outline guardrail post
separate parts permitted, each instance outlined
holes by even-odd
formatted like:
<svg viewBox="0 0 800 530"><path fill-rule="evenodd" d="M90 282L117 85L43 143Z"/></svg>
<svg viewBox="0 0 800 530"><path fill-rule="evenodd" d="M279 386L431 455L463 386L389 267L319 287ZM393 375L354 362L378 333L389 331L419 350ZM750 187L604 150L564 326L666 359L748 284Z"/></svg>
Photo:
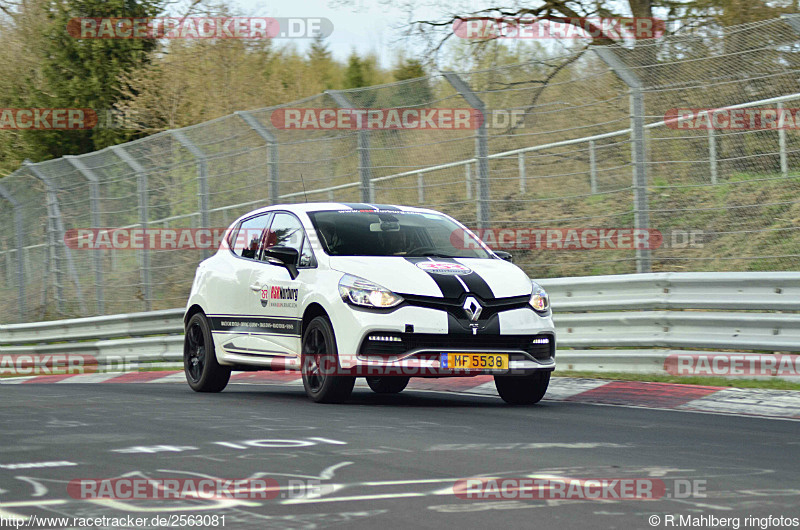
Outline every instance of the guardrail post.
<svg viewBox="0 0 800 530"><path fill-rule="evenodd" d="M525 153L521 151L518 155L518 161L519 183L519 189L520 193L526 193L526 168Z"/></svg>
<svg viewBox="0 0 800 530"><path fill-rule="evenodd" d="M630 97L631 140L632 148L634 207L634 228L646 231L649 227L649 211L647 191L647 175L645 131L644 124L645 114L642 84L636 74L623 63L609 47L598 47L593 49L601 59L629 86ZM636 265L638 273L651 272L651 254L649 249L636 248Z"/></svg>
<svg viewBox="0 0 800 530"><path fill-rule="evenodd" d="M488 157L488 134L485 121L486 117L485 104L455 72L442 72L444 77L472 108L482 113L476 136L476 157L478 162L477 183L477 222L478 228L488 228L491 221L490 204L490 191Z"/></svg>
<svg viewBox="0 0 800 530"><path fill-rule="evenodd" d="M169 132L194 156L197 161L198 169L198 189L200 217L200 228L210 228L209 197L209 191L207 177L207 161L205 153L186 137L182 131L178 130L170 130ZM211 256L211 250L207 248L202 250L203 258L205 259Z"/></svg>
<svg viewBox="0 0 800 530"><path fill-rule="evenodd" d="M124 149L121 145L111 146L111 150L124 162L133 169L137 178L137 207L139 214L139 223L145 233L147 231L149 219L148 207L149 203L148 198L148 180L145 168L128 153ZM140 274L146 311L152 310L152 288L150 276L150 254L149 245L144 244L141 254L141 263Z"/></svg>
<svg viewBox="0 0 800 530"><path fill-rule="evenodd" d="M359 170L360 180L361 200L370 203L375 201L375 193L374 186L372 182L372 166L371 162L369 130L364 123L358 123L362 126L358 128L357 139L357 148L359 159ZM325 93L329 95L340 108L347 109L355 109L354 105L341 91L331 90L326 90ZM359 116L359 121L367 119L363 114Z"/></svg>
<svg viewBox="0 0 800 530"><path fill-rule="evenodd" d="M233 113L241 118L249 127L265 141L267 145L268 162L269 198L272 205L280 203L279 194L278 142L275 135L249 112L245 111L237 111Z"/></svg>
<svg viewBox="0 0 800 530"><path fill-rule="evenodd" d="M591 194L597 194L597 176L596 153L596 146L594 140L589 140L589 155L590 177L590 190Z"/></svg>
<svg viewBox="0 0 800 530"><path fill-rule="evenodd" d="M19 316L22 323L25 319L26 314L25 301L25 286L24 275L23 252L23 229L22 206L8 191L5 187L0 184L0 196L11 204L13 211L16 241L17 263L18 303ZM6 253L7 271L10 271L10 249L6 249Z"/></svg>
<svg viewBox="0 0 800 530"><path fill-rule="evenodd" d="M95 173L84 164L79 158L69 155L63 157L82 175L88 180L89 184L91 219L94 228L101 228L99 180ZM105 310L103 286L103 262L101 252L95 249L93 252L93 261L95 276L95 280L96 310L98 315L104 314Z"/></svg>
<svg viewBox="0 0 800 530"><path fill-rule="evenodd" d="M418 199L419 205L423 205L425 200L424 181L423 174L418 172L417 177Z"/></svg>
<svg viewBox="0 0 800 530"><path fill-rule="evenodd" d="M30 172L32 176L45 183L48 214L53 224L54 236L58 238L53 242L56 259L58 259L58 247L62 247L66 260L68 272L74 282L77 296L80 313L85 316L87 313L80 283L72 258L71 251L65 241L65 230L57 196L56 189L51 180L42 173L35 165L26 159L23 164ZM57 288L63 288L63 283L57 280ZM57 270L57 274L61 272L59 266Z"/></svg>

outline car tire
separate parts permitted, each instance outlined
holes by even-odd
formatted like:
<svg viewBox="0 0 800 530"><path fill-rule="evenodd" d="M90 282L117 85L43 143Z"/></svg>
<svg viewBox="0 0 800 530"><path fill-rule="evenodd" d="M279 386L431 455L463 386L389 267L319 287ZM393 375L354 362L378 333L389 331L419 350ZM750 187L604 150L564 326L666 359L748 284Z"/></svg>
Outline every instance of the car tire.
<svg viewBox="0 0 800 530"><path fill-rule="evenodd" d="M195 392L220 392L225 388L229 381L231 373L231 369L218 363L214 347L213 339L208 322L204 314L198 313L191 317L186 326L184 345L184 371L189 385Z"/></svg>
<svg viewBox="0 0 800 530"><path fill-rule="evenodd" d="M365 378L369 386L375 393L382 394L396 394L402 392L409 383L410 377L396 376L388 376L386 377L367 377Z"/></svg>
<svg viewBox="0 0 800 530"><path fill-rule="evenodd" d="M518 405L526 405L538 403L544 396L548 388L551 372L549 371L545 372L539 371L529 375L523 376L495 376L495 386L500 396L506 403Z"/></svg>
<svg viewBox="0 0 800 530"><path fill-rule="evenodd" d="M338 355L334 332L331 324L327 317L318 316L311 320L304 330L301 351L301 367L303 384L308 397L316 403L340 403L346 401L351 395L355 381L355 376L333 375L339 370Z"/></svg>

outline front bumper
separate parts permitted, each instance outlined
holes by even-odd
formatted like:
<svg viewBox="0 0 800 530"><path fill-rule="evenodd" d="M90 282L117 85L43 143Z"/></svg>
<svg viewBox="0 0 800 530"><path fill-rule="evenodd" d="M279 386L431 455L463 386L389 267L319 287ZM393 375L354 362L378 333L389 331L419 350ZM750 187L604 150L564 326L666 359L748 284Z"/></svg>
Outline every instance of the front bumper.
<svg viewBox="0 0 800 530"><path fill-rule="evenodd" d="M485 327L474 334L464 331L453 323L452 314L436 308L406 305L389 312L350 309L336 312L334 324L341 368L355 375L401 375L421 377L468 376L483 374L513 374L526 375L536 371L552 371L555 367L555 332L551 315L541 316L531 309L523 307L497 312L493 318L493 326ZM441 355L450 353L494 353L508 355L508 370L477 369L467 370L442 367ZM380 337L387 340L373 340Z"/></svg>

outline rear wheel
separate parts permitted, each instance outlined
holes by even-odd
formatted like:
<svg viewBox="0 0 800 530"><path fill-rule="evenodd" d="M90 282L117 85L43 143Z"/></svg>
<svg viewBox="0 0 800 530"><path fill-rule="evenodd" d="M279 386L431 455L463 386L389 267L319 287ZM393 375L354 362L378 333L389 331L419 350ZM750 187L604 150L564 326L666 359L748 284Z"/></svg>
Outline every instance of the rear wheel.
<svg viewBox="0 0 800 530"><path fill-rule="evenodd" d="M303 335L301 361L302 378L305 390L309 398L316 402L323 403L340 403L350 398L356 378L352 376L335 375L339 371L338 356L333 328L328 319L323 316L317 316L309 323Z"/></svg>
<svg viewBox="0 0 800 530"><path fill-rule="evenodd" d="M231 371L229 367L221 366L217 361L212 337L206 317L200 312L191 317L186 327L184 343L184 369L188 384L194 390L198 392L220 392L225 388L230 379Z"/></svg>
<svg viewBox="0 0 800 530"><path fill-rule="evenodd" d="M409 377L397 376L388 376L384 377L367 377L365 378L370 388L375 392L381 394L394 394L402 392L408 384L410 379Z"/></svg>
<svg viewBox="0 0 800 530"><path fill-rule="evenodd" d="M550 371L544 372L540 371L526 376L495 376L495 385L500 396L504 401L510 404L517 404L521 405L534 404L540 401L544 396L548 387L551 373Z"/></svg>

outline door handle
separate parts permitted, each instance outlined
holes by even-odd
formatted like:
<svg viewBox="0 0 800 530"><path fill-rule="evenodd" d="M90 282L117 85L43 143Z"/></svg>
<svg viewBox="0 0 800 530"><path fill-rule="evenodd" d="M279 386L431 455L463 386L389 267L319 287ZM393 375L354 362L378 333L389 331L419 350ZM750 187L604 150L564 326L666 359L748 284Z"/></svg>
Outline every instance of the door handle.
<svg viewBox="0 0 800 530"><path fill-rule="evenodd" d="M263 287L257 284L252 284L251 286L250 284L250 289L254 291L261 291Z"/></svg>

